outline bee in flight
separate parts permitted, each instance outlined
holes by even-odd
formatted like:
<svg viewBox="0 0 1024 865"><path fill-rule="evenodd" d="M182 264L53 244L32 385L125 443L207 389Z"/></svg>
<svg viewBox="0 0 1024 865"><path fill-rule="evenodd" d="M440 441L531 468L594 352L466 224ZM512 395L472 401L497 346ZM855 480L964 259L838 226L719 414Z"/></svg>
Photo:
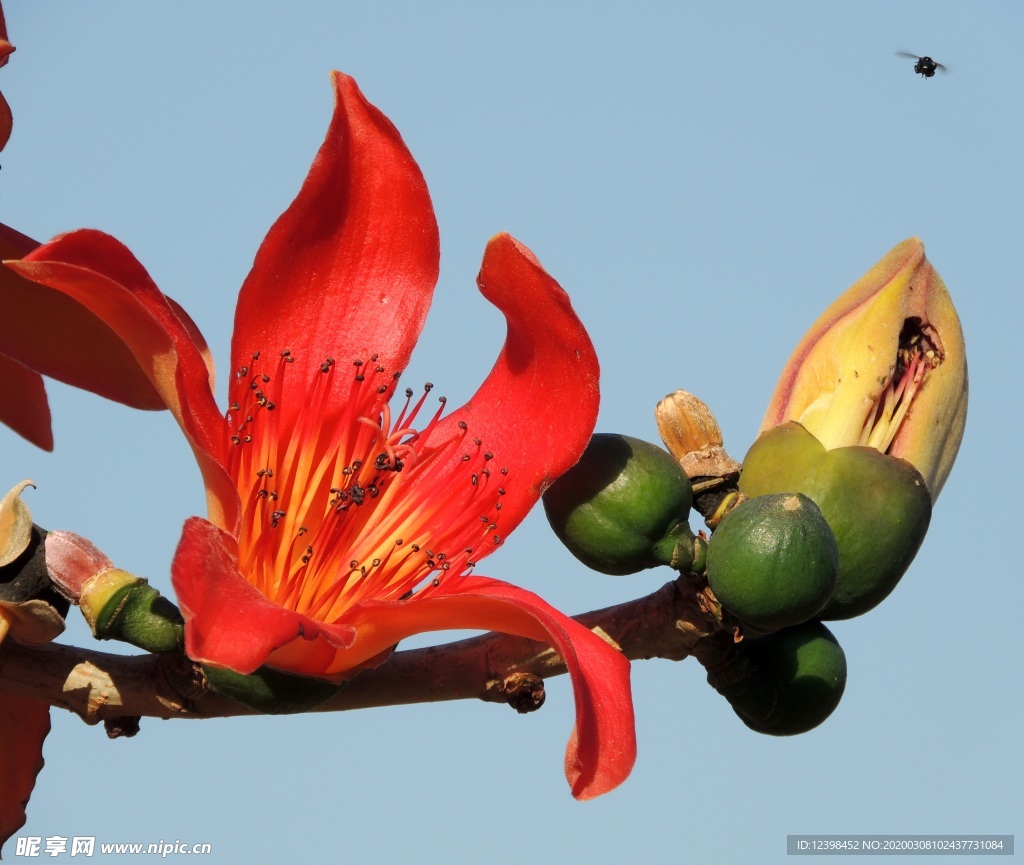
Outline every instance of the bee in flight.
<svg viewBox="0 0 1024 865"><path fill-rule="evenodd" d="M925 56L920 56L906 52L901 51L896 53L898 56L915 59L914 71L923 77L930 78L934 76L937 70L946 71L946 67L942 64L935 62L931 57Z"/></svg>

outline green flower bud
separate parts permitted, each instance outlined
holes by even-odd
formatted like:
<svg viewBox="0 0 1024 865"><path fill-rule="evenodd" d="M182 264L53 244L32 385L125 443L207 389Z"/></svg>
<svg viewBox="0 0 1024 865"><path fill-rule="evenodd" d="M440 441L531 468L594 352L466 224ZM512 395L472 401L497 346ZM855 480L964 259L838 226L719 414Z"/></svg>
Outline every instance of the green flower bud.
<svg viewBox="0 0 1024 865"><path fill-rule="evenodd" d="M709 584L719 602L738 619L761 630L775 630L807 621L819 613L831 597L836 586L839 558L836 540L827 522L814 502L799 493L780 493L746 500L729 511L718 524L708 545L707 574Z"/></svg>
<svg viewBox="0 0 1024 865"><path fill-rule="evenodd" d="M559 478L543 496L545 513L555 533L575 557L594 570L611 575L629 574L658 565L669 565L684 571L691 566L700 546L686 522L693 500L691 483L676 460L660 447L632 437L615 434L595 434L579 462Z"/></svg>
<svg viewBox="0 0 1024 865"><path fill-rule="evenodd" d="M930 521L932 500L922 475L909 463L867 446L849 446L826 451L823 445L798 423L790 422L764 432L745 457L739 489L751 497L798 490L817 504L835 535L839 553L839 568L835 592L819 617L827 620L852 618L871 609L888 596L911 563L924 538Z"/></svg>

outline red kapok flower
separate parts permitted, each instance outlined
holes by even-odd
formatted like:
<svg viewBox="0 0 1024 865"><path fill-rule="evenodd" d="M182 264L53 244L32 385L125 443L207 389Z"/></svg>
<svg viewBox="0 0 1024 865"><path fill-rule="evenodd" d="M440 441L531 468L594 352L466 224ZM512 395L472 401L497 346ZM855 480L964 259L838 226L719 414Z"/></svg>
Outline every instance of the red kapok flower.
<svg viewBox="0 0 1024 865"><path fill-rule="evenodd" d="M505 234L489 241L478 280L481 292L507 317L508 337L494 368L468 404L445 416L408 390L400 409L388 405L424 322L438 274L439 248L436 223L423 177L396 130L346 76L335 72L336 107L329 131L298 196L267 234L241 291L236 312L227 413L214 402L208 367L195 335L125 247L109 236L88 229L59 237L10 267L20 274L70 295L116 331L183 428L197 457L207 488L209 517L187 520L171 573L186 623L186 649L191 658L246 674L263 665L338 682L385 656L398 641L420 631L465 628L496 630L549 642L564 657L573 680L578 721L567 752L566 770L575 796L586 799L612 789L627 776L636 757L628 662L613 647L530 592L469 573L521 521L549 483L577 461L594 429L598 405L598 363L592 346L566 295L527 249Z"/></svg>

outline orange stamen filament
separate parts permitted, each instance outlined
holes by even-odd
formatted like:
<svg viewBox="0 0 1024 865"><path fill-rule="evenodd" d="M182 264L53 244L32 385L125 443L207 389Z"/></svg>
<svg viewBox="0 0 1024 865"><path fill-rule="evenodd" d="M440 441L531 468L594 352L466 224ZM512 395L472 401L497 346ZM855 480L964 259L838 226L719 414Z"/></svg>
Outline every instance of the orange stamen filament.
<svg viewBox="0 0 1024 865"><path fill-rule="evenodd" d="M421 430L414 426L432 386L428 384L415 405L408 389L405 403L395 419L387 402L398 375L389 375L375 357L353 363L349 378L331 358L316 367L287 351L280 353L273 373L257 356L234 376L227 420L231 433L227 467L234 477L243 506L239 539L239 567L244 577L272 602L325 622L337 622L352 605L369 599L396 601L431 593L443 581L464 573L473 566L474 552L501 542L496 528L504 489L491 466L492 456L462 422L459 433L439 445L424 445L443 414L445 399Z"/></svg>

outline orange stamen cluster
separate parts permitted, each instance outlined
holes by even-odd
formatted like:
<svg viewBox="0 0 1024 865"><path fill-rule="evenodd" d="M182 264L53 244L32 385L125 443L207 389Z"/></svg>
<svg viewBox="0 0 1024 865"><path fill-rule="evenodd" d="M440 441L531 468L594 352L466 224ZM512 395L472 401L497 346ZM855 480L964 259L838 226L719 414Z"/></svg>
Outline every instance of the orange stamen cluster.
<svg viewBox="0 0 1024 865"><path fill-rule="evenodd" d="M873 410L866 419L859 444L873 447L886 454L908 415L914 400L929 372L942 362L942 353L929 333L921 327L920 319L907 319L901 332L895 365L876 402Z"/></svg>
<svg viewBox="0 0 1024 865"><path fill-rule="evenodd" d="M506 469L492 469L493 456L462 422L459 433L437 448L422 444L441 418L445 399L420 431L413 426L432 386L413 405L411 389L397 418L393 418L387 401L398 378L377 362L376 356L351 362L345 370L331 358L314 364L285 350L268 366L258 354L233 377L227 422L231 430L228 463L242 502L238 563L243 576L272 602L324 622L337 622L351 605L369 599L395 601L428 595L447 577L465 573L484 552L502 541L496 530ZM306 388L283 387L292 376L307 376Z"/></svg>

